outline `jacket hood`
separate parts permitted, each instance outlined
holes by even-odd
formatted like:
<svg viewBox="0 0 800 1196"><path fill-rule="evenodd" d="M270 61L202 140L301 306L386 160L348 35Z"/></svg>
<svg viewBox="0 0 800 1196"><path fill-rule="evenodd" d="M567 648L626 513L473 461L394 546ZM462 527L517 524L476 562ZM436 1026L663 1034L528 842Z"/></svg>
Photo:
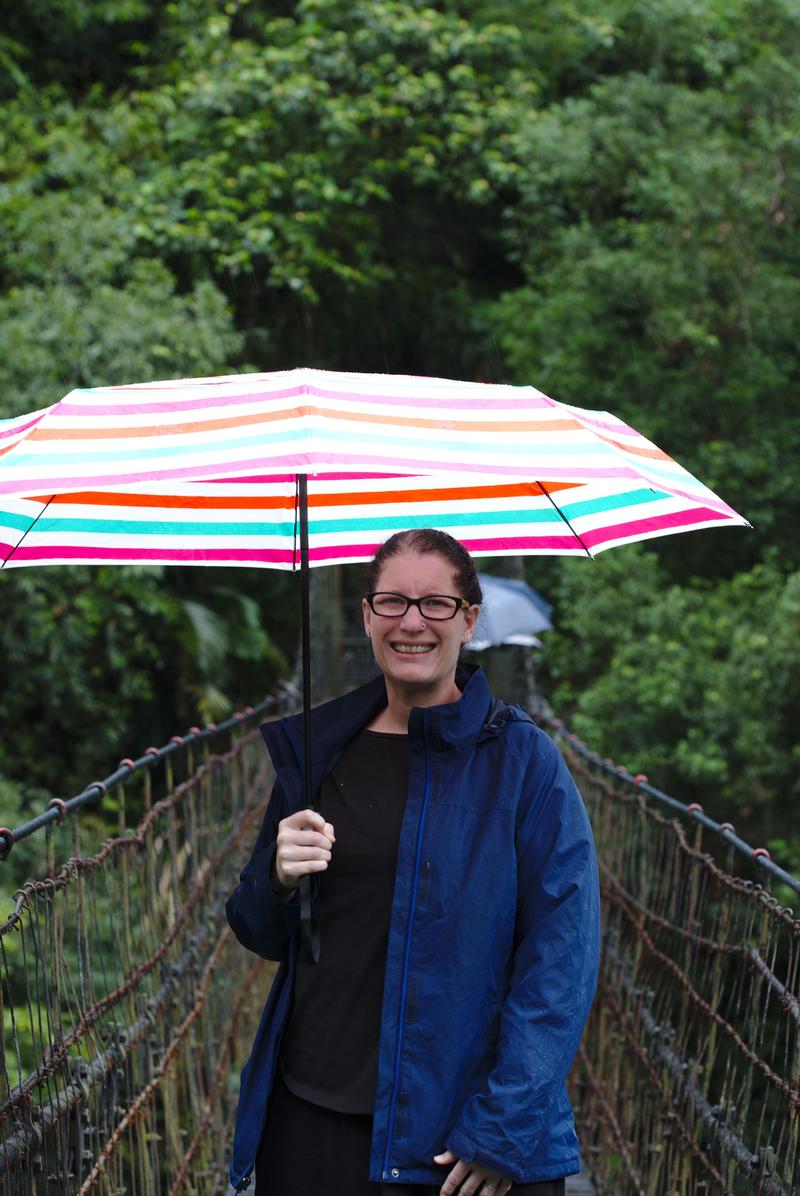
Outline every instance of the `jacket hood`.
<svg viewBox="0 0 800 1196"><path fill-rule="evenodd" d="M463 693L458 701L434 707L414 708L409 723L409 736L414 737L422 735L423 720L427 716L429 742L434 751L463 750L487 734L497 733L512 715L510 706L493 700L483 669L477 666L461 664L456 673L456 683ZM312 780L316 786L322 778L319 773L387 704L385 679L379 675L351 692L312 709L310 717ZM282 719L261 724L261 732L275 768L301 769L303 760L303 716L300 712Z"/></svg>

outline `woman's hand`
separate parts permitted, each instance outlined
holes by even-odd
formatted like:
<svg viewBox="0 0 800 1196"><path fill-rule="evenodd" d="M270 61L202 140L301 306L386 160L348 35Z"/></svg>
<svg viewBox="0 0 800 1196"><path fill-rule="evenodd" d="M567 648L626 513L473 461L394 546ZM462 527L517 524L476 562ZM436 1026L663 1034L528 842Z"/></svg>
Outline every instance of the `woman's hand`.
<svg viewBox="0 0 800 1196"><path fill-rule="evenodd" d="M325 821L322 815L312 810L307 809L291 815L278 823L277 846L275 858L275 876L280 887L288 892L294 890L300 877L306 874L326 870L331 857L331 849L335 839L333 826Z"/></svg>
<svg viewBox="0 0 800 1196"><path fill-rule="evenodd" d="M504 1196L512 1186L512 1181L492 1171L476 1162L463 1162L451 1151L447 1150L434 1157L434 1162L440 1165L448 1165L455 1163L441 1187L441 1196L495 1196Z"/></svg>

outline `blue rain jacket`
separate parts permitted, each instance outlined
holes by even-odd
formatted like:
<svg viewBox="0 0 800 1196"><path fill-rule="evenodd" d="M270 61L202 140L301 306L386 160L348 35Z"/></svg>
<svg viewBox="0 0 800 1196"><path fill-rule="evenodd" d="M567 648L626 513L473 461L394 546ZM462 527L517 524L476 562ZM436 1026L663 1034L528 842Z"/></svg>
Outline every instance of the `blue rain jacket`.
<svg viewBox="0 0 800 1196"><path fill-rule="evenodd" d="M457 703L413 710L409 723L410 781L400 836L386 964L369 1178L374 1181L441 1184L449 1170L431 1160L447 1147L466 1162L475 1160L519 1183L558 1178L579 1170L578 1145L565 1083L595 991L599 942L599 899L594 845L582 800L556 746L520 709L493 700L482 670L462 669L457 679L463 695ZM275 786L255 848L227 905L228 922L242 945L280 963L243 1073L230 1176L234 1188L247 1187L261 1137L291 996L300 936L298 902L282 902L271 889L269 874L279 820L302 807L302 715L261 726L276 772ZM312 712L312 780L315 793L349 741L386 705L385 684L382 677Z"/></svg>

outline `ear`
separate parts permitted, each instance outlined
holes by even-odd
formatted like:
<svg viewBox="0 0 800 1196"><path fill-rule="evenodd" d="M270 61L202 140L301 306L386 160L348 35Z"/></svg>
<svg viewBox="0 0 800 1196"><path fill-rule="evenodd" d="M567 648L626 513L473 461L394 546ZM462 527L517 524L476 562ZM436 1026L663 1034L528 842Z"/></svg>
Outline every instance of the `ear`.
<svg viewBox="0 0 800 1196"><path fill-rule="evenodd" d="M372 623L372 612L365 597L362 601L362 609L365 633L369 639L371 637Z"/></svg>
<svg viewBox="0 0 800 1196"><path fill-rule="evenodd" d="M479 615L480 609L479 605L473 604L464 612L465 622L465 632L466 638L464 642L470 639Z"/></svg>

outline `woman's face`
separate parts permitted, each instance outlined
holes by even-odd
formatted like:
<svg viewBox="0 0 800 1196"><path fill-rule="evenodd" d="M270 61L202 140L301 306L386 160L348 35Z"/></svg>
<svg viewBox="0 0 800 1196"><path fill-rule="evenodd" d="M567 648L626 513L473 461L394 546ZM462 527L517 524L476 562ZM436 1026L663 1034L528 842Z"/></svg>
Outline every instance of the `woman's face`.
<svg viewBox="0 0 800 1196"><path fill-rule="evenodd" d="M387 686L417 705L433 705L453 700L454 675L461 645L470 637L479 611L478 605L459 611L453 619L436 621L423 618L418 607L410 606L403 617L388 618L374 614L365 599L363 603L365 629L372 641L375 658L387 681ZM455 570L449 561L436 552L421 553L411 550L390 557L382 567L375 589L417 598L436 594L461 596L455 578Z"/></svg>

